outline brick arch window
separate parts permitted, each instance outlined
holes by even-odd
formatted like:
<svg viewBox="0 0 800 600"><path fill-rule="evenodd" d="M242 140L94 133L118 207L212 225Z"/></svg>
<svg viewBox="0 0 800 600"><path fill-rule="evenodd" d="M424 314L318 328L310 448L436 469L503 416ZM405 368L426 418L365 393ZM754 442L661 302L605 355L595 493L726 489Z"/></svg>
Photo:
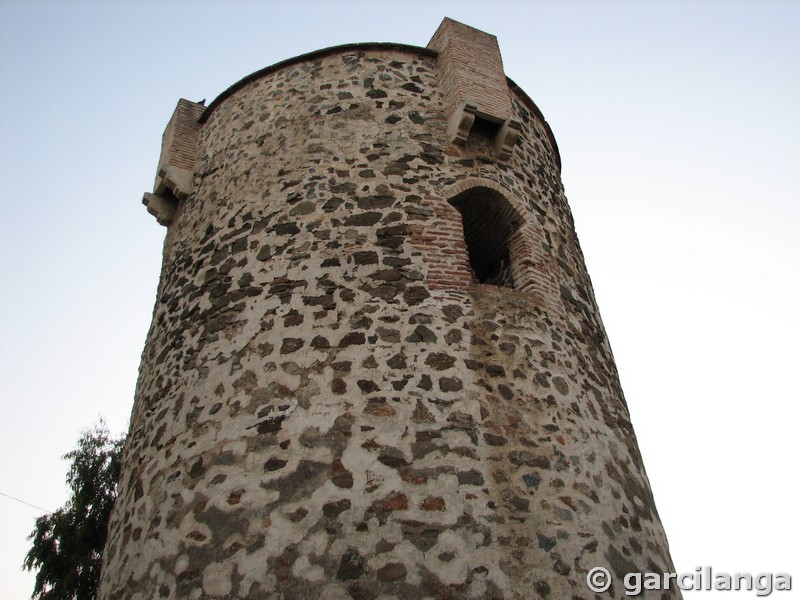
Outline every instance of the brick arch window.
<svg viewBox="0 0 800 600"><path fill-rule="evenodd" d="M493 189L482 186L476 186L459 193L448 200L461 214L465 242L468 250L470 267L479 283L515 288L515 271L520 271L515 250L515 236L523 220L504 195Z"/></svg>

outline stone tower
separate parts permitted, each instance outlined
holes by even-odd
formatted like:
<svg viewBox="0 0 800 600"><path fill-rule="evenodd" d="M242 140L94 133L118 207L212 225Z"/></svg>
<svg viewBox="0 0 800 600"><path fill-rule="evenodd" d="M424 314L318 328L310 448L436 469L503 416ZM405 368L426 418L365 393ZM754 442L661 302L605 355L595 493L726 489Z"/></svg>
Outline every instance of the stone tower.
<svg viewBox="0 0 800 600"><path fill-rule="evenodd" d="M551 130L533 101L504 74L497 38L446 18L426 48L394 44L355 44L311 52L253 73L223 92L207 107L181 99L166 129L154 190L143 197L148 209L167 230L158 296L141 366L119 493L106 549L100 598L499 599L594 599L585 582L590 568L604 565L618 580L629 572L670 572L673 568L560 180L560 158ZM608 597L621 597L624 590L617 582Z"/></svg>

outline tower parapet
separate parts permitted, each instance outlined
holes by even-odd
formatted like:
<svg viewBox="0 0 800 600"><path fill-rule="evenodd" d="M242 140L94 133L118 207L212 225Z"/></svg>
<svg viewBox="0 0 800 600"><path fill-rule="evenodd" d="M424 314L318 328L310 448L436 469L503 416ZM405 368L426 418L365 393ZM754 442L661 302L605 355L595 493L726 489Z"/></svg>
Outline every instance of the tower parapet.
<svg viewBox="0 0 800 600"><path fill-rule="evenodd" d="M558 153L551 131L533 102L505 77L494 37L446 19L428 48L365 43L319 51L264 69L230 88L206 108L182 100L165 134L156 188L147 203L167 230L158 296L141 366L119 493L106 548L100 598L591 598L585 575L594 566L606 566L618 579L629 572L673 569L560 179ZM460 75L465 59L481 75Z"/></svg>

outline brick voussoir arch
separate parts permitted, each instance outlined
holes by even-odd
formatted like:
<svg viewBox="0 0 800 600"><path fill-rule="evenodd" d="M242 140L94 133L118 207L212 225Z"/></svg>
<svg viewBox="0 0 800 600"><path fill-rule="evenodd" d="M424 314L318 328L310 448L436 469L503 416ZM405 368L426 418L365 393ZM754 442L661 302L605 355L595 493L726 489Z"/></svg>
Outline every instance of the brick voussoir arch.
<svg viewBox="0 0 800 600"><path fill-rule="evenodd" d="M457 206L459 196L474 190L485 190L505 205L498 208L498 214L508 225L507 238L502 241L507 245L510 277L501 286L526 294L540 307L555 317L564 316L559 292L557 262L542 248L543 232L535 219L529 218L529 212L521 198L509 188L494 180L484 177L469 177L443 187L435 198L429 198L429 203L436 216L436 225L425 232L423 240L415 236L425 247L424 255L429 266L428 280L433 288L454 290L481 283L471 260L462 214Z"/></svg>
<svg viewBox="0 0 800 600"><path fill-rule="evenodd" d="M453 184L443 187L436 202L447 207L449 218L456 222L457 227L450 227L451 232L454 228L460 244L467 253L467 259L472 283L491 283L505 287L519 289L518 283L523 281L519 268L524 257L517 253L526 246L520 243L521 239L527 237L530 219L526 219L526 211L523 204L513 191L492 179L481 177L468 177ZM476 267L480 272L480 256L495 251L503 253L507 271L506 281L488 280L485 273L476 272ZM480 227L487 227L483 232Z"/></svg>
<svg viewBox="0 0 800 600"><path fill-rule="evenodd" d="M507 199L522 216L523 212L513 205L517 204L515 194L508 188L492 179L481 177L468 177L449 185L443 187L440 194L445 198L451 198L471 189L481 187L490 189L499 193Z"/></svg>

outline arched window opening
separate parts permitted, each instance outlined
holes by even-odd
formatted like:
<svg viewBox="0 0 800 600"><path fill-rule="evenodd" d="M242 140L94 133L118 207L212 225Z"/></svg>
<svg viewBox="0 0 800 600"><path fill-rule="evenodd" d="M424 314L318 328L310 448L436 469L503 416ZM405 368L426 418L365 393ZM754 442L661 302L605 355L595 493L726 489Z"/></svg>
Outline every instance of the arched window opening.
<svg viewBox="0 0 800 600"><path fill-rule="evenodd" d="M520 217L503 195L496 191L485 187L474 187L451 198L449 202L458 209L461 214L465 240L469 255L469 261L478 283L515 288L512 270L512 256L510 248L510 239L521 223Z"/></svg>

